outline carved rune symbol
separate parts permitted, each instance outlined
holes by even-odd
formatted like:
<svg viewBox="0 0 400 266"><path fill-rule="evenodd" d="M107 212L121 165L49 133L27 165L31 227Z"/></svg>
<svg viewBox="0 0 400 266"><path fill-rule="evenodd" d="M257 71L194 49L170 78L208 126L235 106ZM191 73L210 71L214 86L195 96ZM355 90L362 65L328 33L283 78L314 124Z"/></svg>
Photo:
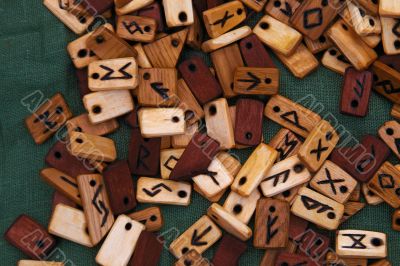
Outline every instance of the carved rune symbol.
<svg viewBox="0 0 400 266"><path fill-rule="evenodd" d="M208 244L209 243L205 241L201 241L201 239L207 235L212 229L211 225L210 227L209 225L203 232L198 235L198 232L196 228L194 231L191 240L191 245L194 246L203 246Z"/></svg>
<svg viewBox="0 0 400 266"><path fill-rule="evenodd" d="M307 196L303 195L302 194L301 199L302 201L307 210L312 210L317 209L317 213L322 213L330 210L334 210L333 208L328 205L324 204L321 203Z"/></svg>
<svg viewBox="0 0 400 266"><path fill-rule="evenodd" d="M357 79L356 81L356 85L353 89L357 96L361 99L363 95L365 83L366 81L366 75L363 75L362 80L363 81L361 81Z"/></svg>
<svg viewBox="0 0 400 266"><path fill-rule="evenodd" d="M121 76L112 76L115 72L114 70L106 66L102 65L100 65L101 68L107 71L107 73L99 80L108 80L127 79L131 79L132 77L132 75L126 72L126 70L132 63L130 62L126 64L119 69L118 70L119 73L123 75Z"/></svg>
<svg viewBox="0 0 400 266"><path fill-rule="evenodd" d="M400 92L400 88L395 88L390 80L384 80L376 83L375 84L376 87L382 87L384 89L385 93L389 94L393 94L398 93Z"/></svg>
<svg viewBox="0 0 400 266"><path fill-rule="evenodd" d="M43 122L46 128L44 129L43 134L47 133L49 131L57 126L57 122L53 121L50 121L53 115L57 114L57 115L62 113L63 112L63 108L61 106L57 106L54 113L50 114L50 111L48 110L41 114L36 116L35 121L34 119L33 123Z"/></svg>
<svg viewBox="0 0 400 266"><path fill-rule="evenodd" d="M298 116L296 111L290 111L281 115L280 117L286 121L291 123L295 125L297 127L303 130L305 130L307 129L300 125Z"/></svg>
<svg viewBox="0 0 400 266"><path fill-rule="evenodd" d="M144 160L150 156L150 152L146 147L141 144L140 143L139 150L137 160L136 167L139 168L141 166L148 170L149 168L146 164Z"/></svg>
<svg viewBox="0 0 400 266"><path fill-rule="evenodd" d="M216 185L219 186L219 183L215 177L218 173L216 172L214 172L207 170L205 174L205 175L209 176Z"/></svg>
<svg viewBox="0 0 400 266"><path fill-rule="evenodd" d="M175 164L178 160L179 159L174 156L172 154L164 164L164 167L171 171L173 170L173 167L169 165L170 163L171 162L175 162Z"/></svg>
<svg viewBox="0 0 400 266"><path fill-rule="evenodd" d="M393 34L399 38L400 38L400 20L397 20L397 21L392 30Z"/></svg>
<svg viewBox="0 0 400 266"><path fill-rule="evenodd" d="M293 14L292 8L288 2L285 2L285 9L281 8L280 11L285 15L289 17L291 17Z"/></svg>
<svg viewBox="0 0 400 266"><path fill-rule="evenodd" d="M245 90L247 91L251 90L257 87L261 82L260 78L257 77L257 76L250 72L247 72L247 75L252 79L240 79L237 81L248 83L253 83Z"/></svg>
<svg viewBox="0 0 400 266"><path fill-rule="evenodd" d="M360 249L364 249L368 248L361 242L366 236L365 234L343 234L343 236L346 236L351 238L352 241L353 239L353 244L350 246L342 246L342 248Z"/></svg>
<svg viewBox="0 0 400 266"><path fill-rule="evenodd" d="M305 29L311 29L319 26L322 25L323 21L323 17L322 10L321 8L314 8L304 12L303 17L303 24Z"/></svg>
<svg viewBox="0 0 400 266"><path fill-rule="evenodd" d="M266 182L273 179L274 181L273 186L276 187L276 186L279 182L281 176L283 175L283 179L281 183L285 183L288 179L290 173L290 169L288 169L281 172L266 178L263 182Z"/></svg>
<svg viewBox="0 0 400 266"><path fill-rule="evenodd" d="M134 21L130 22L129 24L125 21L123 21L123 24L126 29L129 33L133 35L134 34L137 32L141 32L139 33L144 34L144 32L140 25L138 24ZM134 28L134 29L131 28L135 27Z"/></svg>
<svg viewBox="0 0 400 266"><path fill-rule="evenodd" d="M109 212L104 203L102 200L98 200L98 198L102 190L103 186L102 184L100 185L99 185L96 191L92 200L92 206L93 204L98 213L103 214L101 225L102 228L105 224L106 223ZM104 210L104 214L103 212Z"/></svg>
<svg viewBox="0 0 400 266"><path fill-rule="evenodd" d="M394 188L395 184L394 181L393 176L392 176L388 174L383 173L378 175L379 179L379 183L381 187L381 188L385 189L389 189Z"/></svg>
<svg viewBox="0 0 400 266"><path fill-rule="evenodd" d="M331 187L332 192L336 195L337 193L335 185L335 183L341 183L346 181L343 179L332 179L330 171L326 168L325 167L325 171L327 179L326 180L322 180L316 183L319 184L329 184Z"/></svg>
<svg viewBox="0 0 400 266"><path fill-rule="evenodd" d="M274 230L272 229L276 222L278 218L278 216L272 217L274 216L268 215L267 222L267 233L266 242L268 245L273 238L278 232L279 230L278 228Z"/></svg>
<svg viewBox="0 0 400 266"><path fill-rule="evenodd" d="M279 160L283 160L294 150L298 143L298 141L294 140L289 141L289 134L285 135L284 145L280 146L282 147L277 148L277 150L279 153ZM288 147L288 149L285 153L284 148L286 147ZM284 146L285 144L285 147Z"/></svg>
<svg viewBox="0 0 400 266"><path fill-rule="evenodd" d="M166 185L162 183L159 183L151 188L151 191L150 191L145 188L142 189L148 196L153 197L160 193L162 190L162 188L170 192L172 192L172 189Z"/></svg>
<svg viewBox="0 0 400 266"><path fill-rule="evenodd" d="M150 84L152 89L158 94L165 100L169 99L168 93L169 89L161 87L163 86L163 83L161 82L155 82Z"/></svg>
<svg viewBox="0 0 400 266"><path fill-rule="evenodd" d="M76 188L78 188L77 184L73 182L64 176L60 176L61 179L68 184Z"/></svg>
<svg viewBox="0 0 400 266"><path fill-rule="evenodd" d="M322 144L321 139L319 139L318 146L317 148L310 151L310 154L314 154L315 153L317 157L318 162L319 161L321 157L321 154L327 150L328 150L328 147L322 147Z"/></svg>
<svg viewBox="0 0 400 266"><path fill-rule="evenodd" d="M223 28L228 20L234 17L234 16L232 13L230 16L228 11L226 11L223 18L219 19L212 24L214 26L220 24L221 24L221 28Z"/></svg>

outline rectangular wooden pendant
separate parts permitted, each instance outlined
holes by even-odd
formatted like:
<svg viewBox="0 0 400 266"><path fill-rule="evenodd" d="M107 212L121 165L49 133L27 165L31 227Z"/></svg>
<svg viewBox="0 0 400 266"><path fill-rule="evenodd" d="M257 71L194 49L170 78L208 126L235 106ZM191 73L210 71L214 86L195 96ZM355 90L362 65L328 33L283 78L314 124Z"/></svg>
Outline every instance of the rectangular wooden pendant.
<svg viewBox="0 0 400 266"><path fill-rule="evenodd" d="M252 153L243 166L237 175L231 187L232 190L238 193L243 196L248 196L256 189L272 166L276 159L278 154L276 150L265 144L261 142L257 147Z"/></svg>
<svg viewBox="0 0 400 266"><path fill-rule="evenodd" d="M336 253L341 257L346 258L350 258L354 257L359 258L385 258L387 255L387 249L386 234L382 233L369 231L359 230L341 230L336 232Z"/></svg>
<svg viewBox="0 0 400 266"><path fill-rule="evenodd" d="M181 257L186 253L193 249L194 250L201 254L205 251L221 238L222 234L221 230L220 230L208 216L204 215L197 221L192 225L182 234L171 243L169 247L169 251L177 258Z"/></svg>
<svg viewBox="0 0 400 266"><path fill-rule="evenodd" d="M212 265L217 266L234 265L238 265L238 261L241 256L247 249L247 245L243 242L232 236L226 233L222 238L218 247L212 259Z"/></svg>
<svg viewBox="0 0 400 266"><path fill-rule="evenodd" d="M299 7L300 3L298 0L278 0L276 1L269 1L266 6L265 9L266 13L278 20L284 23L290 25L289 21L298 7Z"/></svg>
<svg viewBox="0 0 400 266"><path fill-rule="evenodd" d="M157 28L157 21L152 18L136 16L128 15L123 16L119 16L116 25L116 32L118 36L124 39L132 41L143 42L148 43L146 42L151 42L155 39Z"/></svg>
<svg viewBox="0 0 400 266"><path fill-rule="evenodd" d="M378 133L379 136L393 152L399 159L400 157L400 141L400 125L397 121L393 120L392 121L388 121L386 122L379 128Z"/></svg>
<svg viewBox="0 0 400 266"><path fill-rule="evenodd" d="M160 158L161 138L153 138L147 139L143 138L140 132L140 128L132 128L129 146L128 161L130 170L132 174L142 176L156 176L159 172Z"/></svg>
<svg viewBox="0 0 400 266"><path fill-rule="evenodd" d="M400 200L398 195L398 191L400 191L400 170L398 169L389 162L385 162L379 169L374 176L368 183L368 188L373 192L380 197L387 203L394 208L400 208Z"/></svg>
<svg viewBox="0 0 400 266"><path fill-rule="evenodd" d="M49 234L45 228L30 217L24 214L22 214L16 218L16 219L4 234L4 238L12 245L17 248L27 256L32 259L43 259L47 257L56 246L56 240Z"/></svg>
<svg viewBox="0 0 400 266"><path fill-rule="evenodd" d="M363 117L367 115L368 111L369 101L370 96L373 82L373 73L370 71L359 71L351 67L351 68L346 69L342 91L341 95L340 110L341 113L350 115L355 116Z"/></svg>
<svg viewBox="0 0 400 266"><path fill-rule="evenodd" d="M64 142L58 140L48 152L45 158L46 164L74 178L81 174L88 174L94 172L94 167L85 160L80 159L70 154L69 149Z"/></svg>
<svg viewBox="0 0 400 266"><path fill-rule="evenodd" d="M305 166L300 160L296 154L283 160L273 165L269 171L263 176L260 186L262 193L267 197L271 197L307 182L311 179L311 175Z"/></svg>
<svg viewBox="0 0 400 266"><path fill-rule="evenodd" d="M333 47L332 47L326 51L323 56L321 62L325 67L341 75L344 75L347 68L352 66L351 65L345 57L337 48Z"/></svg>
<svg viewBox="0 0 400 266"><path fill-rule="evenodd" d="M163 250L164 244L162 238L151 232L142 231L137 242L134 252L128 264L130 266L157 266L160 260L160 257Z"/></svg>
<svg viewBox="0 0 400 266"><path fill-rule="evenodd" d="M213 203L207 210L207 215L215 222L227 232L231 234L237 238L243 241L247 241L252 235L252 231L247 225L243 223L233 215L227 211L217 203Z"/></svg>
<svg viewBox="0 0 400 266"><path fill-rule="evenodd" d="M338 228L339 224L344 212L344 205L339 203L324 196L310 189L304 187L299 190L299 194L293 204L291 209L292 213L298 216L319 226L328 230L334 230Z"/></svg>
<svg viewBox="0 0 400 266"><path fill-rule="evenodd" d="M138 102L142 106L160 107L161 106L172 106L176 105L177 81L177 73L176 69L170 68L152 68L150 69L140 69L139 72Z"/></svg>
<svg viewBox="0 0 400 266"><path fill-rule="evenodd" d="M116 14L120 16L121 15L128 14L143 8L153 3L155 1L153 0L115 0L116 12Z"/></svg>
<svg viewBox="0 0 400 266"><path fill-rule="evenodd" d="M303 142L292 132L287 129L283 128L278 131L278 132L270 141L268 145L277 150L278 154L276 161L277 162L281 161L293 155L296 155L299 149Z"/></svg>
<svg viewBox="0 0 400 266"><path fill-rule="evenodd" d="M382 30L381 22L379 18L379 17L368 14L365 9L351 2L347 2L347 7L349 11L350 14L353 27L357 34L361 36L366 36L374 34L381 34Z"/></svg>
<svg viewBox="0 0 400 266"><path fill-rule="evenodd" d="M88 73L88 82L90 90L94 91L113 90L125 90L134 89L138 86L139 82L138 73L138 67L135 58L131 57L122 58L103 60L96 61L89 64Z"/></svg>
<svg viewBox="0 0 400 266"><path fill-rule="evenodd" d="M393 0L380 0L379 3L379 14L383 17L399 17L400 15L400 6L399 6L397 1Z"/></svg>
<svg viewBox="0 0 400 266"><path fill-rule="evenodd" d="M262 196L258 190L254 190L248 197L241 196L241 195L233 191L230 192L224 203L223 208L227 211L233 215L243 223L248 224L255 211L258 199Z"/></svg>
<svg viewBox="0 0 400 266"><path fill-rule="evenodd" d="M317 191L330 198L340 203L344 204L350 198L351 194L357 185L357 181L343 170L339 166L328 160L322 165L320 170L315 174L310 183L310 186Z"/></svg>
<svg viewBox="0 0 400 266"><path fill-rule="evenodd" d="M374 73L374 90L392 102L398 104L400 103L400 72L399 72L378 60L372 65L372 70Z"/></svg>
<svg viewBox="0 0 400 266"><path fill-rule="evenodd" d="M235 142L242 145L255 146L259 144L262 140L262 129L263 115L264 103L260 101L251 99L239 99L236 104L236 112L235 119L236 117L235 126L235 132L234 130L235 138Z"/></svg>
<svg viewBox="0 0 400 266"><path fill-rule="evenodd" d="M238 41L252 34L252 29L248 26L243 26L241 27L233 30L213 39L208 40L202 43L201 48L203 52L208 53L220 49Z"/></svg>
<svg viewBox="0 0 400 266"><path fill-rule="evenodd" d="M110 162L115 160L117 156L115 144L113 140L108 138L77 132L73 132L70 137L70 153L75 156L88 159L104 162Z"/></svg>
<svg viewBox="0 0 400 266"><path fill-rule="evenodd" d="M83 101L85 108L88 112L90 121L94 124L100 123L123 115L133 111L134 108L134 104L129 90L116 90L112 91L106 91L96 92L88 94L83 97Z"/></svg>
<svg viewBox="0 0 400 266"><path fill-rule="evenodd" d="M233 1L214 7L203 12L203 16L204 24L209 36L212 38L215 38L229 31L238 25L246 19L246 11L242 2L238 1Z"/></svg>
<svg viewBox="0 0 400 266"><path fill-rule="evenodd" d="M141 234L145 227L142 224L131 219L125 215L119 215L114 224L96 256L96 263L103 265L117 266L118 265L127 265L134 251L139 239L140 234Z"/></svg>
<svg viewBox="0 0 400 266"><path fill-rule="evenodd" d="M165 14L166 22L169 28L173 27L186 26L190 25L194 23L193 6L191 0L163 0L162 2Z"/></svg>
<svg viewBox="0 0 400 266"><path fill-rule="evenodd" d="M52 214L49 224L48 229L50 234L60 237L87 247L93 247L91 240L87 231L86 232L87 225L86 218L84 212L78 209L67 206L63 204L58 204Z"/></svg>
<svg viewBox="0 0 400 266"><path fill-rule="evenodd" d="M104 183L109 197L110 206L114 215L118 215L124 213L133 209L136 207L136 201L133 181L127 161L116 161L107 167L103 174Z"/></svg>
<svg viewBox="0 0 400 266"><path fill-rule="evenodd" d="M98 57L104 60L106 59L121 58L128 57L132 57L136 58L137 54L136 50L128 44L128 43L113 32L103 26L95 30L90 36L87 40L86 44L88 48L94 52Z"/></svg>
<svg viewBox="0 0 400 266"><path fill-rule="evenodd" d="M220 83L225 97L229 98L234 96L237 94L233 91L234 87L234 76L235 72L238 67L243 67L244 63L240 51L239 46L235 43L228 46L222 48L215 51L211 52L210 56L217 75L218 80Z"/></svg>
<svg viewBox="0 0 400 266"><path fill-rule="evenodd" d="M277 68L259 68L241 67L237 67L234 78L234 92L239 94L262 95L274 95L278 93L279 87L279 81L280 73Z"/></svg>
<svg viewBox="0 0 400 266"><path fill-rule="evenodd" d="M183 79L179 79L177 83L177 89L178 103L179 101L178 107L184 110L185 115L185 119L188 125L189 124L193 124L205 117L204 116L204 112L202 107L199 103L196 98L191 91L186 83Z"/></svg>
<svg viewBox="0 0 400 266"><path fill-rule="evenodd" d="M239 42L240 51L243 57L243 59L248 67L257 68L277 68L273 61L271 57L265 48L263 44L256 35L253 34L243 39Z"/></svg>
<svg viewBox="0 0 400 266"><path fill-rule="evenodd" d="M303 144L300 148L298 154L300 159L307 167L311 172L316 172L322 165L334 148L339 141L339 137L334 128L325 120L321 120L310 133Z"/></svg>
<svg viewBox="0 0 400 266"><path fill-rule="evenodd" d="M116 119L112 119L101 123L96 124L92 124L90 121L88 114L85 113L75 117L68 120L66 124L68 132L69 136L70 135L74 132L81 132L92 135L96 135L100 136L105 135L112 133L118 129L119 128L119 124L117 120Z"/></svg>
<svg viewBox="0 0 400 266"><path fill-rule="evenodd" d="M59 92L52 97L39 105L38 105L32 110L32 114L25 119L25 124L29 131L36 144L42 144L53 135L73 116L63 96Z"/></svg>
<svg viewBox="0 0 400 266"><path fill-rule="evenodd" d="M82 205L80 194L78 190L78 186L76 181L76 177L71 177L60 171L54 168L45 168L40 171L40 175L44 181L53 187L58 191L77 204Z"/></svg>
<svg viewBox="0 0 400 266"><path fill-rule="evenodd" d="M146 226L145 227L146 231L151 231L149 232L158 231L163 227L164 221L161 211L162 210L158 207L150 207L133 213L128 214L128 216L132 219L141 223Z"/></svg>
<svg viewBox="0 0 400 266"><path fill-rule="evenodd" d="M176 108L141 108L138 112L139 123L142 136L146 138L150 138L177 135L185 133L185 124L184 113L182 109Z"/></svg>
<svg viewBox="0 0 400 266"><path fill-rule="evenodd" d="M375 51L367 45L353 29L349 27L346 23L339 19L332 27L328 29L327 34L329 37L340 50L357 70L361 70L366 69L377 59L377 55Z"/></svg>
<svg viewBox="0 0 400 266"><path fill-rule="evenodd" d="M202 193L208 197L213 197L220 193L230 186L233 181L233 177L218 158L215 157L212 161L207 170L207 173L195 176L192 179L193 181L202 192Z"/></svg>
<svg viewBox="0 0 400 266"><path fill-rule="evenodd" d="M200 105L204 105L214 99L218 98L222 94L222 90L218 82L214 76L213 76L208 67L202 58L197 56L194 56L182 62L178 67L179 71L181 74L187 85L200 104Z"/></svg>
<svg viewBox="0 0 400 266"><path fill-rule="evenodd" d="M111 228L114 222L114 218L110 208L108 197L105 189L102 176L98 174L90 174L88 175L79 175L77 178L78 187L81 194L82 203L88 227L88 230L92 244L94 245L98 244Z"/></svg>
<svg viewBox="0 0 400 266"><path fill-rule="evenodd" d="M220 98L211 102L210 102L204 106L205 120L207 128L207 132L209 136L219 142L221 149L232 149L235 145L235 141L233 127L231 119L227 100L224 98Z"/></svg>
<svg viewBox="0 0 400 266"><path fill-rule="evenodd" d="M281 61L292 73L296 77L301 79L305 77L314 71L319 66L319 62L317 58L308 50L306 46L301 43L295 50L292 54L288 56L278 53L276 53L277 56Z"/></svg>
<svg viewBox="0 0 400 266"><path fill-rule="evenodd" d="M287 246L288 240L290 210L290 206L287 202L279 200L273 199L268 199L264 198L259 200L257 204L255 220L255 224L253 245L257 248L267 249L268 248L282 248Z"/></svg>
<svg viewBox="0 0 400 266"><path fill-rule="evenodd" d="M299 7L295 11L290 19L291 24L298 30L311 39L314 40L318 39L325 31L327 28L335 18L340 10L340 5L339 1L333 0L324 0L320 1L305 1L301 3Z"/></svg>
<svg viewBox="0 0 400 266"><path fill-rule="evenodd" d="M265 15L258 23L253 30L253 32L262 42L276 51L286 56L293 54L295 50L302 40L302 35L297 31L289 26L270 16Z"/></svg>
<svg viewBox="0 0 400 266"><path fill-rule="evenodd" d="M192 177L201 174L206 173L209 165L216 154L218 153L220 145L217 141L209 137L208 135L198 132L193 137L173 169L170 174L169 179L179 181L188 181Z"/></svg>
<svg viewBox="0 0 400 266"><path fill-rule="evenodd" d="M280 95L276 95L271 97L266 106L264 111L264 115L268 118L284 127L288 128L295 133L305 138L307 137L317 124L321 121L321 117L317 114L306 108Z"/></svg>
<svg viewBox="0 0 400 266"><path fill-rule="evenodd" d="M190 204L191 192L191 186L187 183L161 179L157 178L140 177L137 184L137 192L136 194L138 202L143 203L155 203L159 204L180 205L186 206Z"/></svg>

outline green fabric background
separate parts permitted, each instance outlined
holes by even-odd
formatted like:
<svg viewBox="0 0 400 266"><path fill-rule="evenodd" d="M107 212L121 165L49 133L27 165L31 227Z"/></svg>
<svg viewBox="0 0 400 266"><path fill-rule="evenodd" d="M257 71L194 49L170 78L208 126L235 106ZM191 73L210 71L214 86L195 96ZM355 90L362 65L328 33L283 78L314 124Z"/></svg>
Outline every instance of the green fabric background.
<svg viewBox="0 0 400 266"><path fill-rule="evenodd" d="M0 162L1 166L0 189L1 200L0 207L0 232L4 232L19 214L26 213L47 227L49 219L53 189L40 180L39 170L44 167L44 157L55 141L54 137L42 145L35 145L23 123L24 118L29 115L28 110L19 103L23 97L36 90L42 91L46 97L50 97L57 92L62 92L74 115L80 114L84 111L79 95L73 66L66 51L66 44L77 37L43 6L41 0L0 0L0 88L1 92L0 117L1 142ZM357 139L366 134L376 134L378 127L389 118L391 103L374 93L370 103L369 116L360 119L341 115L338 111L338 103L341 89L342 77L321 67L315 72L304 80L296 79L274 58L281 70L280 93L296 101L306 94L313 94L325 107L326 112L331 112ZM388 233L389 257L394 265L400 265L400 253L397 233L391 229L391 215L393 210L385 204L373 207L368 205L361 213L344 224L341 228L373 230ZM187 207L162 206L162 210L165 218L165 224L161 231L165 232L174 227L182 232L204 214L210 203L197 194L193 192L192 204ZM75 265L95 265L94 260L98 248L89 249L65 240L59 239L58 246ZM18 260L26 257L0 237L0 265L15 265ZM122 120L120 130L109 136L116 141L118 150L118 159L126 159L128 151L129 128ZM258 265L264 252L250 247L240 260L240 265ZM267 142L280 127L270 121L264 121L264 135ZM168 251L164 249L160 265L171 265L175 260ZM251 150L234 151L244 163ZM212 258L216 245L203 254L208 258ZM187 56L190 51L186 50L183 57ZM249 224L253 226L253 219Z"/></svg>

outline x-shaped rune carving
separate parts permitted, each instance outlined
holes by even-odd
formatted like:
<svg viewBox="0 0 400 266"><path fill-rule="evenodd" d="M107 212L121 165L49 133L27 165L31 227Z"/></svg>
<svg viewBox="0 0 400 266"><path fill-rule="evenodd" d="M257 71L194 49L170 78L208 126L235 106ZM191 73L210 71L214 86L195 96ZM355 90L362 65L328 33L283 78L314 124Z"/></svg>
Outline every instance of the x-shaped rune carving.
<svg viewBox="0 0 400 266"><path fill-rule="evenodd" d="M322 144L321 139L319 139L318 146L316 149L311 150L310 154L314 154L315 153L317 157L318 162L319 161L321 157L321 155L323 152L328 150L328 147L322 147Z"/></svg>
<svg viewBox="0 0 400 266"><path fill-rule="evenodd" d="M330 172L326 167L325 170L325 171L327 179L326 180L322 180L316 183L319 184L329 184L331 187L332 191L335 195L337 194L336 190L335 183L341 183L345 181L344 179L332 179Z"/></svg>
<svg viewBox="0 0 400 266"><path fill-rule="evenodd" d="M353 244L350 246L342 246L342 248L362 249L366 249L366 247L361 241L367 236L364 234L343 234L343 236L345 236L349 237L353 240Z"/></svg>
<svg viewBox="0 0 400 266"><path fill-rule="evenodd" d="M227 21L233 17L235 16L232 13L230 16L228 11L226 11L223 18L220 19L214 22L212 25L216 25L221 24L221 28L223 28Z"/></svg>

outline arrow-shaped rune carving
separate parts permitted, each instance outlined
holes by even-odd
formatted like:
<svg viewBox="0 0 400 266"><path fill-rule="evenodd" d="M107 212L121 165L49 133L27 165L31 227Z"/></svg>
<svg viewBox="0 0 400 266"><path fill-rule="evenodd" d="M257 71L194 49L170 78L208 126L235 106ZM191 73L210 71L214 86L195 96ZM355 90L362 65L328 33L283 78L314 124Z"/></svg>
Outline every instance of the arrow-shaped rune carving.
<svg viewBox="0 0 400 266"><path fill-rule="evenodd" d="M356 79L356 86L352 88L360 99L361 99L363 95L365 83L366 81L366 76L365 74L362 78L362 81L361 81L358 79Z"/></svg>
<svg viewBox="0 0 400 266"><path fill-rule="evenodd" d="M163 83L161 82L155 82L150 84L152 89L157 93L165 100L169 99L168 93L169 89L165 88L163 88Z"/></svg>
<svg viewBox="0 0 400 266"><path fill-rule="evenodd" d="M145 188L143 188L143 190L148 196L153 197L160 193L163 187L166 191L172 192L172 189L163 183L159 183L151 188L151 191L150 191Z"/></svg>
<svg viewBox="0 0 400 266"><path fill-rule="evenodd" d="M281 178L282 175L283 177L283 181L282 179L281 183L285 183L288 179L290 173L290 169L288 169L273 175L266 178L265 178L263 182L266 182L270 180L274 180L273 185L275 188L279 182Z"/></svg>
<svg viewBox="0 0 400 266"><path fill-rule="evenodd" d="M280 11L284 14L289 17L291 17L293 14L292 8L288 2L285 2L285 9L281 8Z"/></svg>
<svg viewBox="0 0 400 266"><path fill-rule="evenodd" d="M235 16L232 14L230 15L228 11L226 11L223 18L216 20L212 25L214 26L220 24L221 24L221 28L223 28L227 21L233 17Z"/></svg>
<svg viewBox="0 0 400 266"><path fill-rule="evenodd" d="M261 82L260 78L257 77L257 76L250 72L247 72L247 75L252 79L240 79L238 80L239 82L252 83L248 88L246 88L247 91L251 90L257 87Z"/></svg>
<svg viewBox="0 0 400 266"><path fill-rule="evenodd" d="M132 63L131 61L120 68L118 71L123 76L112 76L115 72L114 70L104 65L100 65L100 69L101 68L107 71L107 73L99 80L107 80L126 79L131 79L132 77L132 75L126 72L126 70Z"/></svg>
<svg viewBox="0 0 400 266"><path fill-rule="evenodd" d="M211 225L210 227L209 225L203 232L198 235L198 232L196 228L194 231L191 240L191 245L196 246L203 246L208 244L209 243L205 241L201 241L201 239L209 233L212 229Z"/></svg>
<svg viewBox="0 0 400 266"><path fill-rule="evenodd" d="M302 195L301 198L302 201L307 210L310 210L317 209L317 213L321 213L325 212L329 210L334 210L331 206L318 202L318 201L304 195Z"/></svg>
<svg viewBox="0 0 400 266"><path fill-rule="evenodd" d="M280 230L278 229L273 230L272 228L275 224L278 218L278 216L272 217L274 216L268 215L267 222L267 232L266 243L269 244L272 239L277 233Z"/></svg>

